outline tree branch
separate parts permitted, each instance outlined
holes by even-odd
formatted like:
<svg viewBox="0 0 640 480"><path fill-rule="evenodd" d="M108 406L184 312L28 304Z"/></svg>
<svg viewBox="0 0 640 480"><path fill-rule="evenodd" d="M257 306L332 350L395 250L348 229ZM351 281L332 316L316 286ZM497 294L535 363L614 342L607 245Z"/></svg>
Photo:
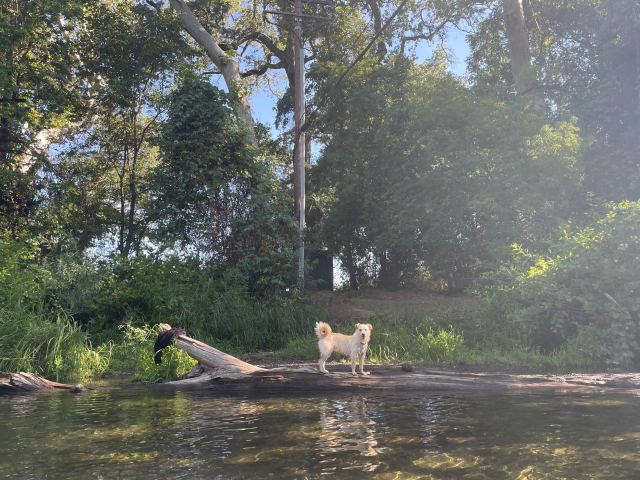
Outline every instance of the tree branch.
<svg viewBox="0 0 640 480"><path fill-rule="evenodd" d="M445 18L438 24L435 27L428 29L429 31L425 33L418 33L411 35L406 35L401 37L400 42L401 46L400 51L404 53L404 48L406 43L419 40L432 41L435 37L439 35L446 26L454 20L450 18Z"/></svg>
<svg viewBox="0 0 640 480"><path fill-rule="evenodd" d="M270 63L269 59L266 60L268 61L257 67L241 73L240 75L244 78L251 76L257 76L261 75L265 73L271 69L278 69L285 68L285 63L281 62L274 63Z"/></svg>
<svg viewBox="0 0 640 480"><path fill-rule="evenodd" d="M265 47L282 61L286 60L286 52L278 47L273 39L261 32L251 32L245 34L241 36L237 43L238 46L246 42L256 41Z"/></svg>

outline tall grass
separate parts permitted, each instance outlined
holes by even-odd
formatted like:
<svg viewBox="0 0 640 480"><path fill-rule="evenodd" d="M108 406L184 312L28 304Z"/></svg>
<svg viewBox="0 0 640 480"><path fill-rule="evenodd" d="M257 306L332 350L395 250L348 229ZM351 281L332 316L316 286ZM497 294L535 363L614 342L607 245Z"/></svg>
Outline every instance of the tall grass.
<svg viewBox="0 0 640 480"><path fill-rule="evenodd" d="M375 363L394 363L411 362L432 365L461 366L468 368L501 368L520 371L563 372L574 370L594 370L606 368L607 339L606 333L590 327L582 328L576 337L551 353L543 353L535 348L520 335L509 336L492 321L485 321L483 316L479 318L471 312L462 310L444 312L434 315L427 315L418 311L408 311L395 315L381 315L368 320L374 325L366 362ZM310 334L290 341L278 354L281 359L299 361L314 361L318 359L317 339ZM336 360L349 361L342 356L333 355ZM347 335L353 332L344 330Z"/></svg>
<svg viewBox="0 0 640 480"><path fill-rule="evenodd" d="M20 302L5 303L0 309L0 371L11 372L23 371L32 372L59 381L84 381L92 376L105 372L109 364L110 348L107 344L93 349L86 334L69 318L62 312L45 313L43 309L25 305ZM17 294L13 289L12 295Z"/></svg>
<svg viewBox="0 0 640 480"><path fill-rule="evenodd" d="M111 345L107 344L97 347L93 347L86 333L62 307L49 301L46 285L56 280L51 269L37 261L37 248L30 244L0 236L0 372L28 371L59 381L85 381L91 377L104 373L108 369L111 353Z"/></svg>
<svg viewBox="0 0 640 480"><path fill-rule="evenodd" d="M252 351L282 348L291 339L312 331L314 323L318 318L319 312L298 300L283 300L276 302L254 301L234 291L217 296L206 305L201 304L184 323L194 334L211 342L221 341L238 349Z"/></svg>

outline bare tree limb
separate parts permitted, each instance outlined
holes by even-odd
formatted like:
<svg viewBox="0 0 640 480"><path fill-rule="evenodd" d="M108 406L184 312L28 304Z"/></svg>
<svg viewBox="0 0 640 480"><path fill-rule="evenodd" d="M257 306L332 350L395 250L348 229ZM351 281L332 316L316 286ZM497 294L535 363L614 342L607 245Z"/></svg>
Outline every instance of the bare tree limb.
<svg viewBox="0 0 640 480"><path fill-rule="evenodd" d="M241 72L241 76L244 78L251 76L257 76L262 75L271 69L280 69L285 68L285 63L281 62L274 63L270 63L269 59L266 60L268 61L255 68L248 70L244 72Z"/></svg>

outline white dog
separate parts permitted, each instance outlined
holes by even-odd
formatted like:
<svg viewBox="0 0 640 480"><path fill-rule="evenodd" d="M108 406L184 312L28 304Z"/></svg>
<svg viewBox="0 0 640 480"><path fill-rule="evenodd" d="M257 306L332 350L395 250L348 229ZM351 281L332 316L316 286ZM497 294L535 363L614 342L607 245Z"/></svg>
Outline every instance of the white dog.
<svg viewBox="0 0 640 480"><path fill-rule="evenodd" d="M351 358L351 371L352 375L357 376L356 369L356 362L359 361L359 370L362 375L369 375L370 373L363 370L365 358L372 329L372 324L356 324L356 331L350 336L345 335L338 333L333 333L330 326L324 322L317 322L315 326L315 331L318 338L318 345L320 352L319 367L320 373L329 373L325 367L325 363L334 350L335 351Z"/></svg>

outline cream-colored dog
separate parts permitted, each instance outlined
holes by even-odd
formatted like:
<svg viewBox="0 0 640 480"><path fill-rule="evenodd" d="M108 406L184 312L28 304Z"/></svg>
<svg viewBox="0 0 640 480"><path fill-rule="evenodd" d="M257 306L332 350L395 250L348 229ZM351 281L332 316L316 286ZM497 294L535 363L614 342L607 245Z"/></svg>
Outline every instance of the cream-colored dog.
<svg viewBox="0 0 640 480"><path fill-rule="evenodd" d="M356 324L356 331L350 336L338 333L333 333L330 326L324 322L317 322L315 326L315 331L318 338L318 345L320 352L319 367L320 373L329 373L325 367L325 363L334 350L335 351L351 358L351 371L352 375L357 376L355 363L359 361L359 370L362 375L368 375L371 373L363 371L364 362L372 329L372 324Z"/></svg>

